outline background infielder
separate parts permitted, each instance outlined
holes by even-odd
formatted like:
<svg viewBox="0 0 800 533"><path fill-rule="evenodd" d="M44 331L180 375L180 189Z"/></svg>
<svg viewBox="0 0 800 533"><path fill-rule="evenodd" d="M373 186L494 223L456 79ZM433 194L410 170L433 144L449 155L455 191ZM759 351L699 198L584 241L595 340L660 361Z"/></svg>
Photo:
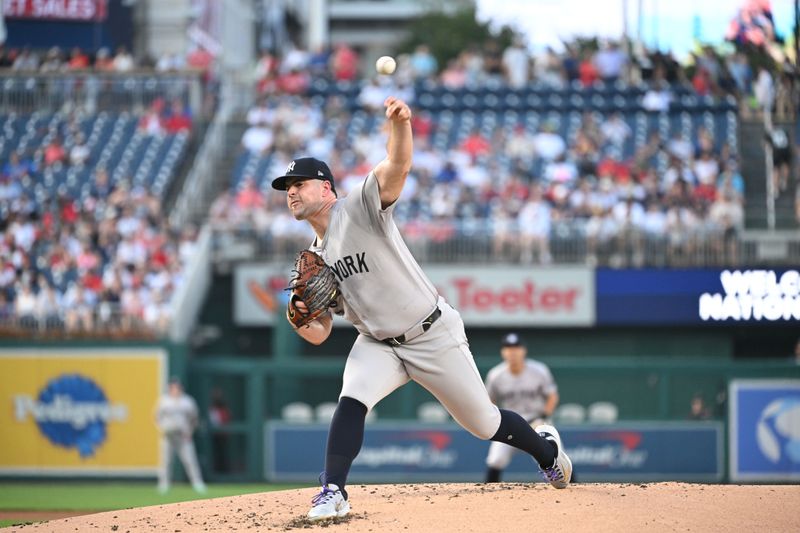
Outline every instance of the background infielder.
<svg viewBox="0 0 800 533"><path fill-rule="evenodd" d="M165 454L163 463L158 476L158 488L161 493L168 491L170 483L172 457L177 454L183 465L194 490L203 493L206 489L201 474L192 435L198 424L198 410L195 400L184 392L182 385L179 380L173 378L169 384L167 393L160 397L156 411L156 422L162 434L162 448Z"/></svg>
<svg viewBox="0 0 800 533"><path fill-rule="evenodd" d="M287 206L296 219L309 221L317 236L310 249L320 254L337 276L340 296L334 308L360 331L346 362L339 402L329 430L321 492L313 499L308 519L317 520L347 515L350 508L345 487L351 464L362 446L366 414L383 398L412 379L430 391L462 426L479 438L506 442L531 454L554 487L566 488L572 469L555 428L544 424L534 431L521 415L497 407L491 402L471 354L460 315L438 293L408 250L393 219L393 211L411 167L412 152L411 111L403 101L390 96L384 103L389 124L387 155L346 198L337 198L333 176L326 164L310 157L290 162L285 175L272 180L273 188L287 191ZM320 345L331 333L332 317L329 311L296 330L305 340ZM287 312L290 322L307 311L305 304L292 297ZM306 291L302 296L311 301Z"/></svg>
<svg viewBox="0 0 800 533"><path fill-rule="evenodd" d="M490 398L497 406L514 411L522 416L534 427L544 423L546 418L550 417L557 406L559 399L557 386L549 369L545 364L526 358L527 350L517 333L508 333L503 338L501 344L501 354L503 361L488 372L486 380L486 388ZM517 449L502 442L494 441L490 445L486 461L487 467L486 482L499 482L504 469L508 466Z"/></svg>

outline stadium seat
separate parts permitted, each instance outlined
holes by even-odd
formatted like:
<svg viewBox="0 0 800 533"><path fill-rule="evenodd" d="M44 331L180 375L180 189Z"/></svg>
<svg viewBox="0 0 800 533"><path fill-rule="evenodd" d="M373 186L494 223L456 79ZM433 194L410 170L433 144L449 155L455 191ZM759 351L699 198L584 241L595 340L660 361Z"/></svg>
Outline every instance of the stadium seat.
<svg viewBox="0 0 800 533"><path fill-rule="evenodd" d="M302 402L292 402L284 406L281 411L281 416L284 421L292 423L311 423L314 418L314 413L312 408L309 404Z"/></svg>
<svg viewBox="0 0 800 533"><path fill-rule="evenodd" d="M422 422L439 423L449 421L450 416L446 409L438 402L425 402L419 405L417 409L417 419Z"/></svg>
<svg viewBox="0 0 800 533"><path fill-rule="evenodd" d="M586 418L586 410L582 405L574 403L565 403L557 408L554 414L554 418L556 422L570 424L578 424L584 422Z"/></svg>
<svg viewBox="0 0 800 533"><path fill-rule="evenodd" d="M588 409L588 420L590 423L607 424L616 422L618 418L618 407L611 402L599 401L591 404Z"/></svg>
<svg viewBox="0 0 800 533"><path fill-rule="evenodd" d="M333 417L335 411L337 407L337 402L324 402L317 405L314 410L315 418L317 422L329 423Z"/></svg>

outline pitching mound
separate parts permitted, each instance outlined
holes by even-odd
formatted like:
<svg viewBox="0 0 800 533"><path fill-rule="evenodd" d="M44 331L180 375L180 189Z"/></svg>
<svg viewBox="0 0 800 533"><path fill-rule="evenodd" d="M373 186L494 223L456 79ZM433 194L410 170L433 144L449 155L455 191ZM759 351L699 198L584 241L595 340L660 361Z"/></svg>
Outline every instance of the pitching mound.
<svg viewBox="0 0 800 533"><path fill-rule="evenodd" d="M440 484L354 485L349 488L352 511L346 518L325 523L309 524L304 518L315 489L274 492L117 511L67 518L36 525L12 527L8 531L52 531L56 532L111 531L123 532L146 531L190 532L221 531L289 531L297 529L318 528L351 532L462 532L558 530L574 532L665 531L800 531L800 514L796 511L800 496L800 486L749 486L666 483L648 484L575 484L564 491L538 484Z"/></svg>

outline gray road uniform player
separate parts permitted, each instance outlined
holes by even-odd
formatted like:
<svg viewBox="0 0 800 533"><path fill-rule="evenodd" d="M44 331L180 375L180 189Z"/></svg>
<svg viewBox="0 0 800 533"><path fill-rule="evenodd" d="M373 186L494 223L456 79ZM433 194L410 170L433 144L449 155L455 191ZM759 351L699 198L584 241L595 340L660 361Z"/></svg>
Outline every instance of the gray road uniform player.
<svg viewBox="0 0 800 533"><path fill-rule="evenodd" d="M158 488L162 493L167 491L170 485L171 463L173 456L177 454L194 489L198 492L205 492L205 486L201 474L192 435L198 423L198 410L194 399L185 393L180 382L174 380L169 383L168 393L162 396L159 400L156 411L156 421L162 436L162 452L164 456L164 460L158 474Z"/></svg>
<svg viewBox="0 0 800 533"><path fill-rule="evenodd" d="M526 349L517 333L509 333L503 337L501 345L501 354L504 360L489 371L486 378L486 388L490 398L499 407L516 412L535 427L545 422L545 419L551 416L558 402L558 389L549 368L543 363L526 358ZM486 460L487 467L486 482L499 482L503 470L508 466L517 449L502 442L491 442Z"/></svg>
<svg viewBox="0 0 800 533"><path fill-rule="evenodd" d="M311 247L337 274L341 296L333 309L354 325L359 334L347 358L338 406L331 422L325 457L325 470L321 476L322 490L314 499L307 517L313 521L345 516L350 510L345 484L353 459L357 456L363 440L365 415L383 398L412 379L430 391L462 426L479 438L507 441L533 455L552 484L560 489L567 486L571 464L561 448L557 430L547 425L537 433L518 415L498 408L491 402L471 355L460 315L437 292L407 248L393 219L393 210L411 166L412 142L409 107L402 101L390 96L385 103L389 129L387 156L344 199L337 196L333 177L326 163L312 158L300 158L290 162L285 175L273 180L272 187L287 191L287 204L295 219L308 220L317 235ZM329 313L296 330L307 341L320 345L330 334L332 321Z"/></svg>

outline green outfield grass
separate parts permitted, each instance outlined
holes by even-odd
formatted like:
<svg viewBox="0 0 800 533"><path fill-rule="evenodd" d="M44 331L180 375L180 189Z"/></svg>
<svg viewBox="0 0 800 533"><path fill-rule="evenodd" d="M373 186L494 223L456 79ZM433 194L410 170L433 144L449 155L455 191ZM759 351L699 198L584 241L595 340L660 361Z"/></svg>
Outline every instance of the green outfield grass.
<svg viewBox="0 0 800 533"><path fill-rule="evenodd" d="M268 484L210 484L205 494L199 494L193 491L190 486L177 484L167 493L162 495L157 492L155 483L119 482L0 482L0 510L53 511L102 511L165 504L198 499L213 498L261 492L307 487L308 485ZM0 525L8 525L13 522L4 521Z"/></svg>

